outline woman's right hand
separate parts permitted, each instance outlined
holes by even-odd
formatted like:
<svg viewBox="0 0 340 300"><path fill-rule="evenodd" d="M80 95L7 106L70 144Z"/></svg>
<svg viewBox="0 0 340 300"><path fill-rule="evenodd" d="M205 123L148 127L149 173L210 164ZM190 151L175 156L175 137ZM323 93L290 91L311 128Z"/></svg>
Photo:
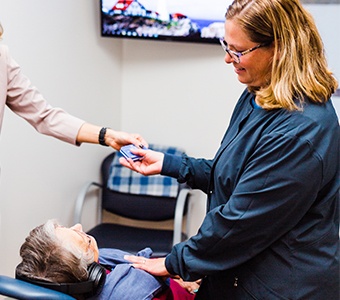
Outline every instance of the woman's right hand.
<svg viewBox="0 0 340 300"><path fill-rule="evenodd" d="M136 149L132 149L131 152L138 155L142 157L141 160L135 161L131 159L126 159L122 157L119 160L120 164L128 168L144 175L153 175L160 174L162 168L164 157L164 153L151 150Z"/></svg>
<svg viewBox="0 0 340 300"><path fill-rule="evenodd" d="M197 293L201 283L201 279L193 282L185 281L184 281L180 278L178 279L174 278L173 280L177 282L182 288L186 289L189 293L193 294Z"/></svg>

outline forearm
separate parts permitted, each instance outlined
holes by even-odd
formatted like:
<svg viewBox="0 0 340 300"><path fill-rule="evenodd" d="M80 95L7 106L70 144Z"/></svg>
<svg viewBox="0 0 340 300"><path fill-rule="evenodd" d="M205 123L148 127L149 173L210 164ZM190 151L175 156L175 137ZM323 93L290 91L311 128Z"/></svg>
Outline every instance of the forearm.
<svg viewBox="0 0 340 300"><path fill-rule="evenodd" d="M84 143L88 143L99 144L100 136L100 132L101 134L101 140L103 145L109 146L119 151L123 145L130 144L141 145L139 144L147 145L146 141L138 134L129 134L125 132L118 131L108 128L101 132L101 130L105 128L99 126L88 123L84 123L79 130L76 140L78 144Z"/></svg>
<svg viewBox="0 0 340 300"><path fill-rule="evenodd" d="M84 123L79 130L76 140L78 144L85 143L91 143L98 144L99 142L99 133L101 129L101 127L87 123Z"/></svg>

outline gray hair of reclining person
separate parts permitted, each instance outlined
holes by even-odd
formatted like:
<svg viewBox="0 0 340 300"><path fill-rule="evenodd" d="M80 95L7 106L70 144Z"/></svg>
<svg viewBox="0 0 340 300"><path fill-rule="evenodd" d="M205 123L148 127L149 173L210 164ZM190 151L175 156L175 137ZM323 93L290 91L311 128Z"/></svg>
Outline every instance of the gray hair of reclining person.
<svg viewBox="0 0 340 300"><path fill-rule="evenodd" d="M98 259L98 249L95 240L91 240L91 237L86 235L82 230L75 230L84 243L88 244L86 248L82 247L81 242L77 243L70 243L69 239L65 239L59 236L57 229L61 229L65 227L59 225L56 220L50 220L43 224L33 229L25 240L20 249L20 254L22 261L16 270L17 274L34 280L41 280L46 282L69 283L85 281L88 279L88 266ZM64 228L70 230L77 226L82 225L78 224L70 228ZM94 246L90 247L91 242Z"/></svg>

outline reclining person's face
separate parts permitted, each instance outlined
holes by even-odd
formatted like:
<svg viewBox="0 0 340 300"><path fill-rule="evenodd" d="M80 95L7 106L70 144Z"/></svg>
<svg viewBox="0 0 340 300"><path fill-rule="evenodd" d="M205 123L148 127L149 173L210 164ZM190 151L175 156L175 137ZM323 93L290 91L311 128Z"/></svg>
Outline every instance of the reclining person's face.
<svg viewBox="0 0 340 300"><path fill-rule="evenodd" d="M93 236L88 235L84 232L83 231L82 226L81 224L77 224L73 226L69 228L68 228L61 226L56 227L56 234L58 238L59 239L65 243L65 242L75 246L85 253L89 251L93 251L94 255L94 261L98 262L98 257L99 253L97 243Z"/></svg>

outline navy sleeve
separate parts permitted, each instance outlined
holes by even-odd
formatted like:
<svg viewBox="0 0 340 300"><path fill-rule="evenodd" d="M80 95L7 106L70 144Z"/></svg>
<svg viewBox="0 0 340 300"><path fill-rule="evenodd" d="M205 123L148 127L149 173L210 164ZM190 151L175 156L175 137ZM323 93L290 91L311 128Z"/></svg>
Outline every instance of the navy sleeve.
<svg viewBox="0 0 340 300"><path fill-rule="evenodd" d="M207 192L209 182L210 178L210 173L212 164L212 160L200 159L196 159L188 156L184 154L182 157L173 155L165 154L161 174L179 179L178 182L182 183L186 182L191 188L195 189L199 189L205 193Z"/></svg>

